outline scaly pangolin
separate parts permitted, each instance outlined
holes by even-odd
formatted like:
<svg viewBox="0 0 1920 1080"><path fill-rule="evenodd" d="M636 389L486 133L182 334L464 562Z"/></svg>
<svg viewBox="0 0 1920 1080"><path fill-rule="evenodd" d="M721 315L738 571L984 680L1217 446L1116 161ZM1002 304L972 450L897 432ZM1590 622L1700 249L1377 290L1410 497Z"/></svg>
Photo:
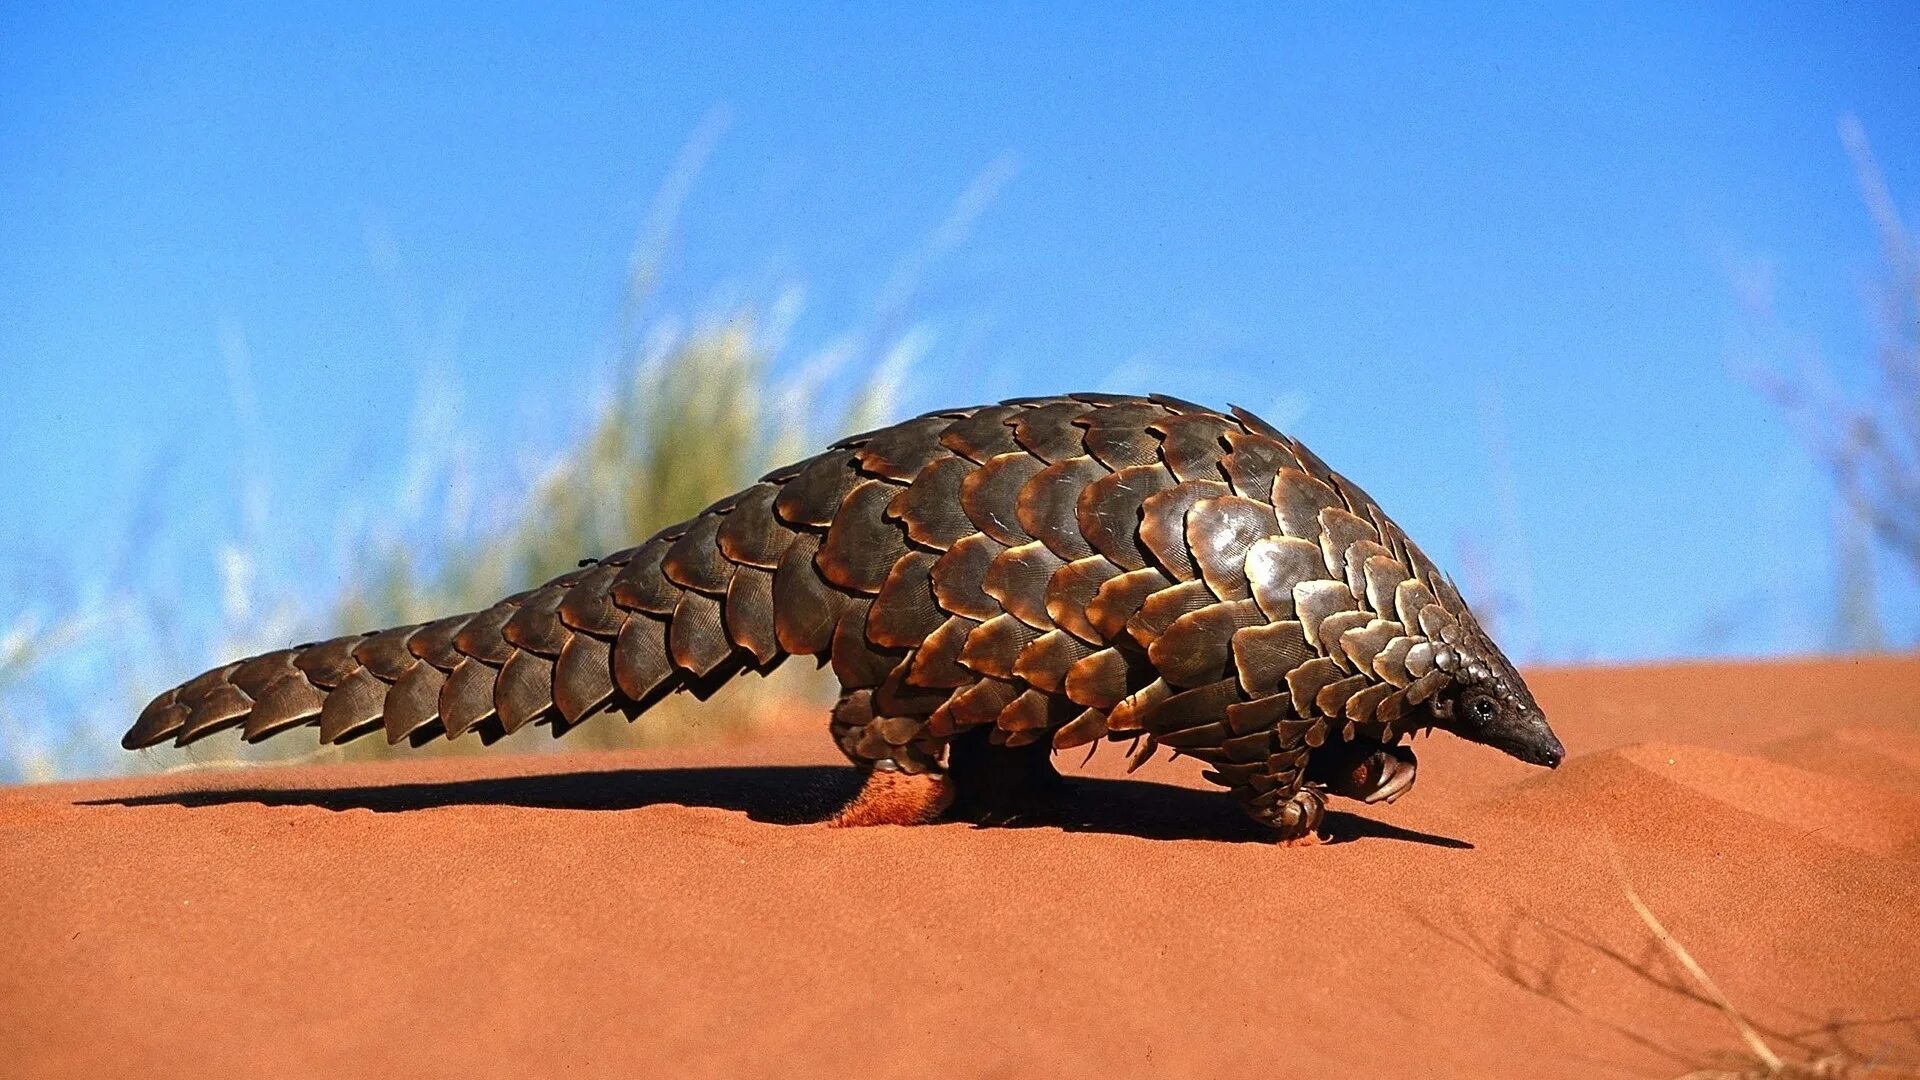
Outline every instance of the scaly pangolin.
<svg viewBox="0 0 1920 1080"><path fill-rule="evenodd" d="M1313 841L1330 793L1371 801L1396 799L1414 780L1415 758L1402 739L1439 727L1535 764L1557 766L1564 752L1523 682L1447 579L1362 490L1293 439L1238 407L1224 414L1172 398L1079 394L936 412L836 443L653 537L474 614L289 648L225 665L158 696L123 740L127 748L190 742L238 724L249 742L312 723L327 744L381 731L393 743L475 732L490 741L529 724L551 723L556 735L602 709L636 715L672 691L705 697L742 670L766 672L794 653L830 663L843 689L829 726L842 752L869 774L861 794L835 819L843 824L914 823L957 809L987 819L1042 796L1059 780L1048 755L1097 740L1139 739L1209 763L1206 774L1285 841Z"/></svg>

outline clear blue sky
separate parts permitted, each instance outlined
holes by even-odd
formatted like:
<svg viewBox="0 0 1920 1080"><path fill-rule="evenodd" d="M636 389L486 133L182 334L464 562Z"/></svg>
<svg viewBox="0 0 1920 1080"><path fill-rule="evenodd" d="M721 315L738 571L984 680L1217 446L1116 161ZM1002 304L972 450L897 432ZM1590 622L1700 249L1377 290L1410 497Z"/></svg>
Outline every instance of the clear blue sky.
<svg viewBox="0 0 1920 1080"><path fill-rule="evenodd" d="M658 310L689 315L725 296L770 297L789 282L806 285L796 355L873 318L900 272L970 188L984 198L959 244L926 266L908 313L934 334L906 386L901 411L1066 388L1152 389L1272 410L1460 573L1464 539L1519 585L1532 655L1629 657L1818 646L1833 596L1828 499L1790 429L1740 375L1747 337L1737 282L1766 270L1785 322L1857 389L1867 385L1872 337L1864 295L1877 250L1835 122L1857 113L1910 217L1920 176L1920 17L1911 4L1499 6L1478 12L1285 6L1120 17L1103 6L933 14L885 4L833 15L721 6L379 5L377 11L12 3L0 9L0 586L24 596L124 554L129 521L157 515L190 537L183 573L212 575L212 545L237 528L242 460L221 328L245 335L278 536L331 534L362 484L396 476L422 356L444 321L467 422L509 432L578 408L603 371L626 263L669 170L708 117L726 121L680 215ZM1920 626L1920 606L1889 564L1884 616L1904 641Z"/></svg>

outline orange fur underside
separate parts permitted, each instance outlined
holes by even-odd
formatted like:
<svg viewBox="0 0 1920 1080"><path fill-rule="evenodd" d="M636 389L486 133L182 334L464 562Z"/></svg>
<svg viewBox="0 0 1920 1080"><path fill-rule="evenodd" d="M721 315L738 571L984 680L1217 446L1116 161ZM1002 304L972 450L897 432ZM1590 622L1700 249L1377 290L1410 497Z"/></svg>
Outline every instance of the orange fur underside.
<svg viewBox="0 0 1920 1080"><path fill-rule="evenodd" d="M911 774L897 771L874 770L859 795L831 820L834 827L858 827L889 824L902 825L924 824L933 821L953 803L954 795L952 783L946 776L932 773Z"/></svg>

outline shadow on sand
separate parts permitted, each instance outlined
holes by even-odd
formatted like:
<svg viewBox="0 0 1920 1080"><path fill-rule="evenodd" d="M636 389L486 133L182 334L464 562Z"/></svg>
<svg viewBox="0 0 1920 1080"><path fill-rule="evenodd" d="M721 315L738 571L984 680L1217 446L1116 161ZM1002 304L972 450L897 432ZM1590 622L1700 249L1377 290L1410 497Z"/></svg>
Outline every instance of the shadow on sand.
<svg viewBox="0 0 1920 1080"><path fill-rule="evenodd" d="M665 803L737 811L758 822L787 825L821 822L853 797L860 783L854 769L843 766L753 766L615 770L337 788L242 788L179 792L86 801L83 805L209 805L251 803L273 806L310 806L336 811L362 809L385 813L465 805L519 806L536 809L618 811ZM1152 782L1070 777L1066 794L1052 819L1036 825L1157 840L1198 840L1268 843L1271 835L1243 815L1225 794ZM1366 839L1399 841L1462 849L1473 845L1457 839L1406 829L1352 814L1331 811L1323 829L1335 843Z"/></svg>

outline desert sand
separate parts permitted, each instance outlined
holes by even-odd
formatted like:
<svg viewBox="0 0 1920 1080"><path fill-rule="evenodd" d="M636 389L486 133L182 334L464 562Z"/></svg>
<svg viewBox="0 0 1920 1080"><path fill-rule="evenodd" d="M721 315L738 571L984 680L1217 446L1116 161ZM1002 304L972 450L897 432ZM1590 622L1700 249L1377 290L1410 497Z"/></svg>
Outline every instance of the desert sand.
<svg viewBox="0 0 1920 1080"><path fill-rule="evenodd" d="M1909 1067L1920 1060L1920 657L1538 671L1528 677L1571 754L1553 774L1440 734L1419 741L1419 783L1391 807L1339 803L1326 846L1273 848L1185 761L1158 760L1126 780L1117 748L1061 765L1079 778L1062 826L832 829L817 823L854 789L819 716L798 717L746 742L618 754L447 759L190 773L0 791L0 1073L9 1076L326 1077L1089 1076L1676 1077L1740 1051L1735 1031L1633 913L1614 866L1783 1057L1831 1054Z"/></svg>

